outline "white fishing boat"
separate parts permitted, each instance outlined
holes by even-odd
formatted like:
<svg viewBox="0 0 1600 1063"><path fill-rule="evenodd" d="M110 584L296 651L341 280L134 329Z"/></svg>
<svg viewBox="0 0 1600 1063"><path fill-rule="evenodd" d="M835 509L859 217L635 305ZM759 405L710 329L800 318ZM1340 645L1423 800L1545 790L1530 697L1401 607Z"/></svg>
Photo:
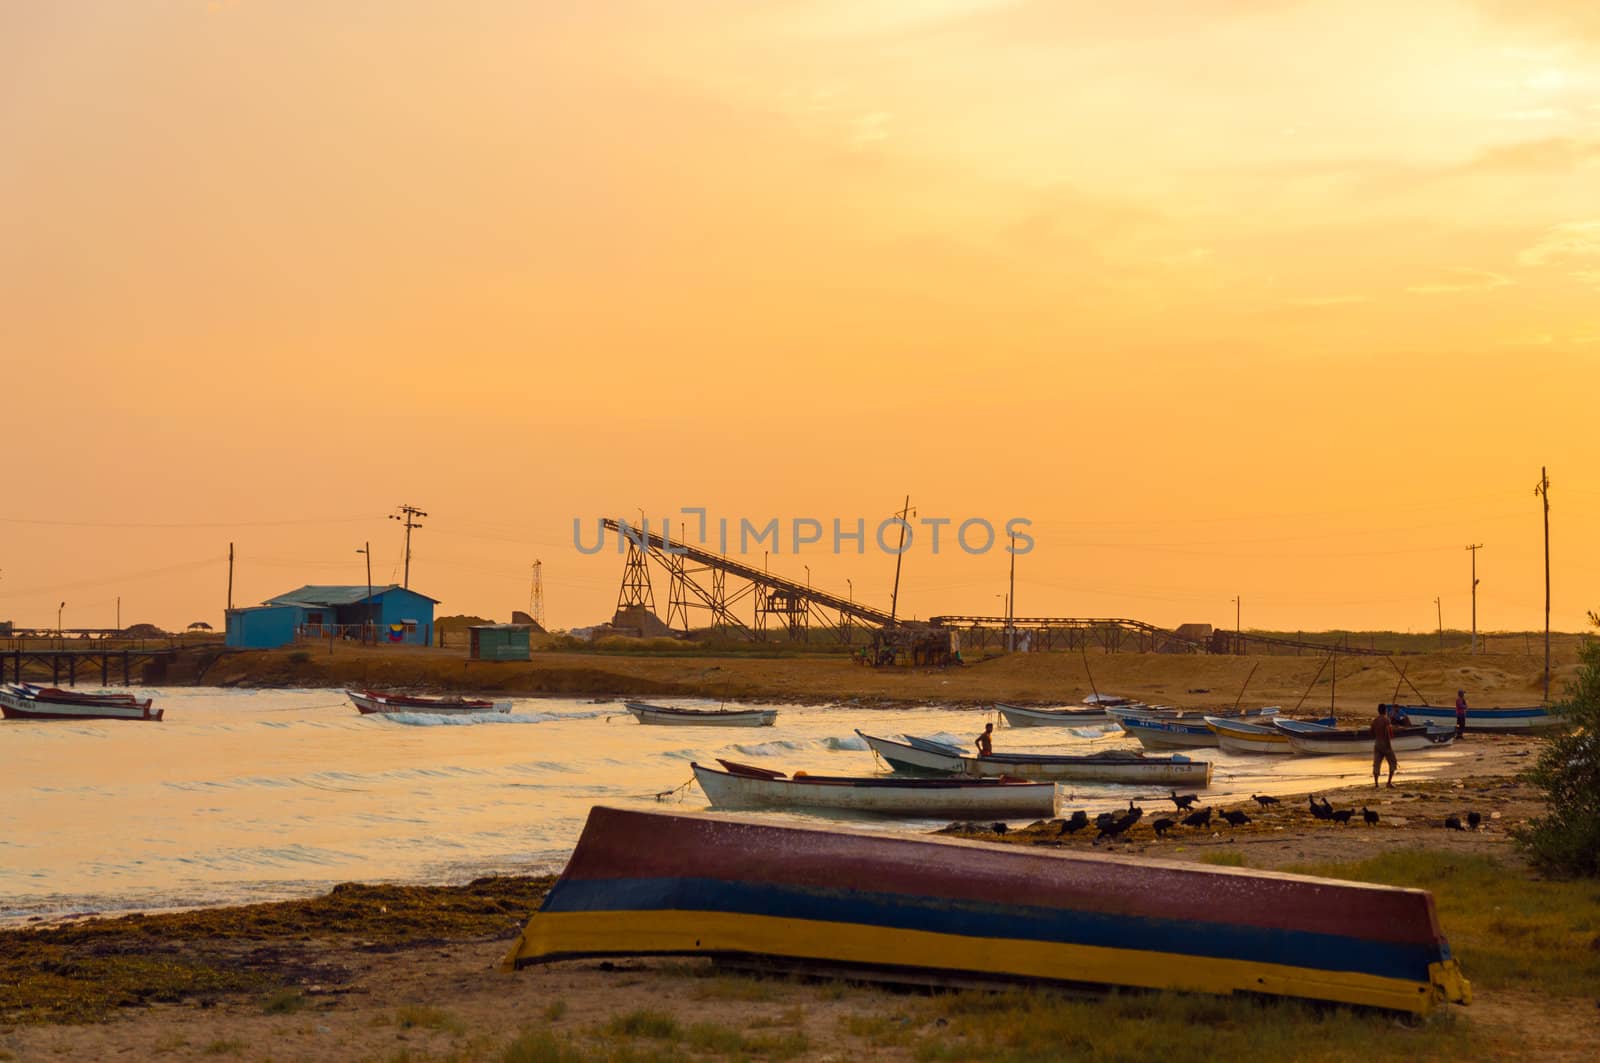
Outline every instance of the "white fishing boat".
<svg viewBox="0 0 1600 1063"><path fill-rule="evenodd" d="M906 735L906 743L875 737L856 731L869 747L898 773L998 777L1005 776L1028 779L1088 781L1197 787L1210 785L1211 763L1191 760L1185 756L1147 757L1140 752L1108 751L1087 755L999 754L977 757L950 745Z"/></svg>
<svg viewBox="0 0 1600 1063"><path fill-rule="evenodd" d="M1106 722L1108 718L1105 708L1098 706L1070 707L1045 709L1025 707L996 702L994 707L1011 727L1077 726L1089 723Z"/></svg>
<svg viewBox="0 0 1600 1063"><path fill-rule="evenodd" d="M1216 736L1218 745L1222 750L1233 753L1291 755L1296 752L1290 744L1286 733L1274 727L1242 720L1213 717L1204 717L1206 724Z"/></svg>
<svg viewBox="0 0 1600 1063"><path fill-rule="evenodd" d="M661 725L750 727L773 726L778 712L774 709L695 709L664 706L636 701L624 701L624 708L642 724Z"/></svg>
<svg viewBox="0 0 1600 1063"><path fill-rule="evenodd" d="M1518 733L1562 725L1564 717L1549 706L1466 709L1466 726L1468 731L1480 732ZM1454 707L1417 705L1381 705L1386 712L1395 709L1414 720L1433 723L1454 728L1456 720Z"/></svg>
<svg viewBox="0 0 1600 1063"><path fill-rule="evenodd" d="M1275 720L1273 725L1283 731L1295 752L1316 755L1359 755L1369 757L1374 753L1374 740L1369 728L1361 727L1344 729L1299 721ZM1412 752L1444 748L1452 744L1456 736L1454 730L1427 726L1393 728L1390 743L1395 752Z"/></svg>
<svg viewBox="0 0 1600 1063"><path fill-rule="evenodd" d="M0 715L8 719L51 720L126 720L158 722L163 718L164 710L154 709L152 699L139 699L130 694L112 693L95 694L35 686L31 684L6 684L0 687Z"/></svg>
<svg viewBox="0 0 1600 1063"><path fill-rule="evenodd" d="M1054 814L1054 783L958 777L923 779L886 776L866 777L809 776L798 772L791 778L782 773L719 760L726 771L692 763L696 779L714 809L783 810L823 809L868 813L885 816L938 819L1048 817Z"/></svg>
<svg viewBox="0 0 1600 1063"><path fill-rule="evenodd" d="M360 713L382 715L393 714L442 715L507 714L512 711L512 702L467 698L457 695L438 698L368 691L347 690L346 693Z"/></svg>

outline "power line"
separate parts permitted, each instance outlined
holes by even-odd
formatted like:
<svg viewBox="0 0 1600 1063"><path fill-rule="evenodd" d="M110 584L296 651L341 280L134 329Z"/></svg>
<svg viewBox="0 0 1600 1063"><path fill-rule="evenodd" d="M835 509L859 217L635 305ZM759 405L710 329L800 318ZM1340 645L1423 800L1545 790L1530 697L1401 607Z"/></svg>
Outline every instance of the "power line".
<svg viewBox="0 0 1600 1063"><path fill-rule="evenodd" d="M398 507L399 513L389 515L389 519L403 520L405 529L404 570L404 579L402 585L403 589L409 589L409 568L412 555L411 546L411 530L424 527L413 518L429 516L426 512L408 504L403 504Z"/></svg>

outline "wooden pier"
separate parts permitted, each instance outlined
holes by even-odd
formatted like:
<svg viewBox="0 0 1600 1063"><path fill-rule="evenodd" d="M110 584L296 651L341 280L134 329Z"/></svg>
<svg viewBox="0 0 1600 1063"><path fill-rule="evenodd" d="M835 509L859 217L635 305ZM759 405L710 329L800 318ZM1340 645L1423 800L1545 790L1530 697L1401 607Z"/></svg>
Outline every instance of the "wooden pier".
<svg viewBox="0 0 1600 1063"><path fill-rule="evenodd" d="M115 673L120 673L120 685L129 686L133 676L142 673L145 666L158 662L168 662L177 655L174 649L124 649L73 649L69 650L23 649L0 651L0 681L4 681L9 671L13 682L22 683L25 666L35 678L48 669L52 686L62 686L63 675L68 686L76 686L82 669L87 680L94 675L97 664L100 686L111 686Z"/></svg>

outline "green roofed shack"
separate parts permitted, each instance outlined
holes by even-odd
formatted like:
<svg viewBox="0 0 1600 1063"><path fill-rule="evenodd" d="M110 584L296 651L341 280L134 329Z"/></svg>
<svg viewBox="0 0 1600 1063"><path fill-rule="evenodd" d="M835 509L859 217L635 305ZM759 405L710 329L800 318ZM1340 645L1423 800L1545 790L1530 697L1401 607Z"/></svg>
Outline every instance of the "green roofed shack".
<svg viewBox="0 0 1600 1063"><path fill-rule="evenodd" d="M530 659L530 625L497 624L470 627L470 658L476 660L499 661L525 661Z"/></svg>

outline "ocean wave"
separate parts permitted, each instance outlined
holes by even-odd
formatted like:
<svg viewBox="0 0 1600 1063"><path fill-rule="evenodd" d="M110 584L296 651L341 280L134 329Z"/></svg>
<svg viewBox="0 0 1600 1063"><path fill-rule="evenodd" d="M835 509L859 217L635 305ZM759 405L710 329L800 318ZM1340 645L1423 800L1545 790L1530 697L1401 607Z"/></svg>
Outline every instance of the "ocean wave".
<svg viewBox="0 0 1600 1063"><path fill-rule="evenodd" d="M423 727L519 724L538 724L556 721L562 717L541 713L513 713L508 714L490 713L463 715L437 715L421 713L395 713L373 714L373 717L398 725Z"/></svg>
<svg viewBox="0 0 1600 1063"><path fill-rule="evenodd" d="M829 737L823 740L823 746L829 750L838 751L866 751L870 748L864 740L858 735L853 735L846 737Z"/></svg>
<svg viewBox="0 0 1600 1063"><path fill-rule="evenodd" d="M814 744L809 742L789 740L775 740L766 742L748 745L742 744L734 744L731 748L740 755L757 757L766 756L775 756L798 751Z"/></svg>

